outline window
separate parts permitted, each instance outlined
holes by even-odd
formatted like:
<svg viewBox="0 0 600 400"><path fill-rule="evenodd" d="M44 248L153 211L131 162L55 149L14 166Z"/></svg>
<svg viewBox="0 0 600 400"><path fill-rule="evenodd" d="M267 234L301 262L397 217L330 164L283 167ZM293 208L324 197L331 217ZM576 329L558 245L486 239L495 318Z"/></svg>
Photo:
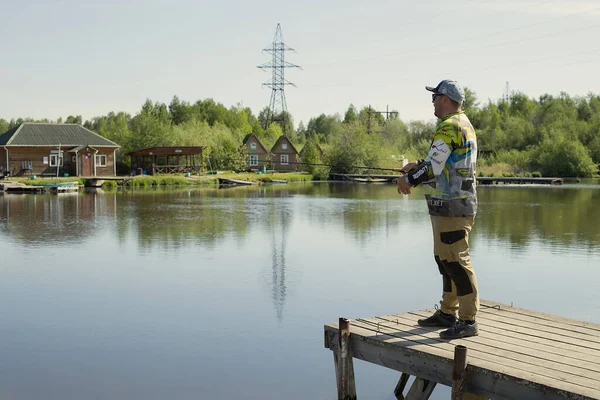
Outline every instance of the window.
<svg viewBox="0 0 600 400"><path fill-rule="evenodd" d="M287 143L282 143L281 148L283 150L287 150Z"/></svg>
<svg viewBox="0 0 600 400"><path fill-rule="evenodd" d="M250 155L249 158L249 165L252 166L258 166L258 155Z"/></svg>
<svg viewBox="0 0 600 400"><path fill-rule="evenodd" d="M281 155L281 164L283 165L287 165L289 161L288 156L287 154L283 154L285 155Z"/></svg>
<svg viewBox="0 0 600 400"><path fill-rule="evenodd" d="M251 150L256 150L256 144L255 142L251 142L250 145Z"/></svg>
<svg viewBox="0 0 600 400"><path fill-rule="evenodd" d="M97 168L98 167L106 167L106 155L96 155L95 159Z"/></svg>
<svg viewBox="0 0 600 400"><path fill-rule="evenodd" d="M63 165L63 158L61 155L57 154L50 154L50 167L64 166Z"/></svg>

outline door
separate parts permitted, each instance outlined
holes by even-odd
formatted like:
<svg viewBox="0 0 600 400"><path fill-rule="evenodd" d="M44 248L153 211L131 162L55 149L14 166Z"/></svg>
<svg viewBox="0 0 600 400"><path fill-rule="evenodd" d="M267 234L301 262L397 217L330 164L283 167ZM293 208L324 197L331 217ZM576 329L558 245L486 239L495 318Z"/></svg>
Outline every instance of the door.
<svg viewBox="0 0 600 400"><path fill-rule="evenodd" d="M93 176L92 175L92 157L93 157L91 153L83 153L81 157L81 175L85 177Z"/></svg>

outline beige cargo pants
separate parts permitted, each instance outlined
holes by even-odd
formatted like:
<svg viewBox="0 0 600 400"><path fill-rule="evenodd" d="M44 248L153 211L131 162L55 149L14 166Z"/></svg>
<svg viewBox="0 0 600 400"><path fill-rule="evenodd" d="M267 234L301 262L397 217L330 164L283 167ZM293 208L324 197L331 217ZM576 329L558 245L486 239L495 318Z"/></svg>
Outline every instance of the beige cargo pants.
<svg viewBox="0 0 600 400"><path fill-rule="evenodd" d="M442 277L443 289L441 304L441 311L448 314L454 314L458 309L458 318L464 320L474 320L479 308L479 300L477 279L470 260L468 237L474 222L474 216L468 217L449 217L431 216L434 239L434 256Z"/></svg>

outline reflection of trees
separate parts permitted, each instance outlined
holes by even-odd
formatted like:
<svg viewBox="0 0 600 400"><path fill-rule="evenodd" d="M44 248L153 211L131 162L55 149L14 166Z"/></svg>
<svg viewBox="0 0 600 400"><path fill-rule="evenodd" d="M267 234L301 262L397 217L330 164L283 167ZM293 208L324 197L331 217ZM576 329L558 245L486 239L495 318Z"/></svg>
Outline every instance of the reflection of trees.
<svg viewBox="0 0 600 400"><path fill-rule="evenodd" d="M116 203L114 195L93 193L83 194L45 195L12 195L5 194L0 196L0 219L3 223L2 233L11 236L11 238L20 242L41 246L58 242L81 243L88 237L96 234L103 225L103 221L114 219Z"/></svg>
<svg viewBox="0 0 600 400"><path fill-rule="evenodd" d="M535 237L541 238L548 242L569 246L574 244L597 247L600 242L600 230L597 225L600 220L600 191L597 187L583 188L573 188L565 187L527 187L481 188L478 192L480 205L476 225L476 235L484 235L494 238L501 238L519 245L526 245Z"/></svg>
<svg viewBox="0 0 600 400"><path fill-rule="evenodd" d="M210 248L214 247L230 233L242 237L246 234L248 227L247 214L245 208L239 206L235 200L227 201L218 201L215 191L190 189L173 191L148 191L122 195L118 221L120 235L125 236L130 229L134 232L141 247L148 248L158 247L178 249L192 243L199 243ZM134 225L133 230L130 224Z"/></svg>

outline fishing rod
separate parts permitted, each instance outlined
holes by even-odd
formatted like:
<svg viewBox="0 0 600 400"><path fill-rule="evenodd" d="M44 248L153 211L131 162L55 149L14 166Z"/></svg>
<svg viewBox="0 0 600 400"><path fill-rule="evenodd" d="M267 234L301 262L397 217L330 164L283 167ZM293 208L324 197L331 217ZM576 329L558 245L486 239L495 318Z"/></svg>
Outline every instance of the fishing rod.
<svg viewBox="0 0 600 400"><path fill-rule="evenodd" d="M317 166L321 166L339 169L363 169L370 170L389 171L401 173L400 168L393 168L371 167L367 166L347 165L340 165L320 163L295 162L288 162L286 163L279 163L285 165L296 165ZM247 161L247 159L238 158L233 160L243 161ZM232 160L232 158L221 158L221 160ZM213 162L216 158L212 158ZM272 164L276 162L271 161Z"/></svg>

